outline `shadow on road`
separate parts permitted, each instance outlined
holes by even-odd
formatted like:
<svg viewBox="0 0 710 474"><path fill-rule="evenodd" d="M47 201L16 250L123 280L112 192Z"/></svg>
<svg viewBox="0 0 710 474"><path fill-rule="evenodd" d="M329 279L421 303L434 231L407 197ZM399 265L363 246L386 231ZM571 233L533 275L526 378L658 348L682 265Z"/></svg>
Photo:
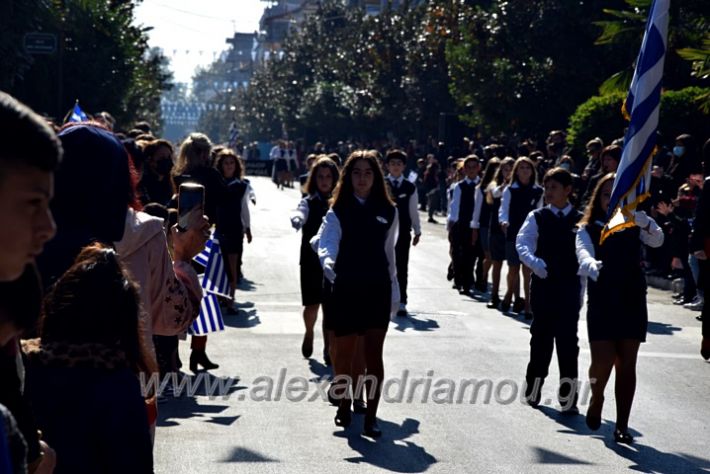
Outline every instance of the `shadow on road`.
<svg viewBox="0 0 710 474"><path fill-rule="evenodd" d="M278 460L272 459L265 456L255 451L244 448L239 447L235 447L230 454L226 458L221 460L221 462L226 463L232 463L243 462L254 463L261 462L265 463L272 462L279 462Z"/></svg>
<svg viewBox="0 0 710 474"><path fill-rule="evenodd" d="M592 431L586 426L584 415L573 416L563 415L558 411L549 407L542 407L538 410L549 418L567 428L559 433L579 435L585 435L603 442L610 450L634 463L627 469L643 472L677 472L681 473L706 472L710 467L710 460L679 453L666 453L637 442L643 435L633 429L629 430L637 441L629 446L616 443L613 437L614 421L605 420L599 431ZM586 462L580 461L543 450L538 448L538 463L571 464L587 464Z"/></svg>
<svg viewBox="0 0 710 474"><path fill-rule="evenodd" d="M329 367L317 360L310 358L308 361L310 371L317 377L309 380L312 382L319 382L323 380L328 379L332 376L333 372L330 367Z"/></svg>
<svg viewBox="0 0 710 474"><path fill-rule="evenodd" d="M375 441L361 436L362 422L362 417L356 415L351 426L344 431L336 432L334 436L346 438L350 447L360 455L343 459L353 464L369 464L389 471L407 473L425 472L432 465L438 461L422 447L406 439L419 432L419 421L409 418L400 425L382 420L378 422L383 434L381 438Z"/></svg>
<svg viewBox="0 0 710 474"><path fill-rule="evenodd" d="M681 327L674 326L671 324L655 322L649 321L647 329L648 333L656 335L672 335L676 332L681 331Z"/></svg>
<svg viewBox="0 0 710 474"><path fill-rule="evenodd" d="M616 443L610 433L610 435L602 439L607 448L613 451L618 455L627 459L633 463L628 469L641 472L662 472L669 473L673 472L684 473L707 472L710 467L710 460L697 457L681 453L670 453L662 452L652 447L636 442L629 446Z"/></svg>
<svg viewBox="0 0 710 474"><path fill-rule="evenodd" d="M226 326L237 328L251 328L261 324L261 322L256 309L251 309L245 310L239 309L237 315L229 315L225 314L223 319Z"/></svg>
<svg viewBox="0 0 710 474"><path fill-rule="evenodd" d="M395 316L392 320L396 325L395 330L402 332L404 332L409 329L417 331L422 331L429 332L440 328L438 322L432 319L416 319L417 313L409 313L409 315L404 317L399 317Z"/></svg>
<svg viewBox="0 0 710 474"><path fill-rule="evenodd" d="M252 281L246 278L242 278L239 282L236 288L242 291L252 291L256 289L257 285Z"/></svg>

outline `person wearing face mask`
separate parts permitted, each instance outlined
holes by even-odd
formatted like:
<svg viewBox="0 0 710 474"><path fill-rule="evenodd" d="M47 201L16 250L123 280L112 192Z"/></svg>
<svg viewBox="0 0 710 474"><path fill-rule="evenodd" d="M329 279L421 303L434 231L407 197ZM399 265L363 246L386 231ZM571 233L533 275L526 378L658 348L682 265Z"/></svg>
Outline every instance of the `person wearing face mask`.
<svg viewBox="0 0 710 474"><path fill-rule="evenodd" d="M674 181L675 189L681 186L690 175L693 170L700 168L701 164L700 160L695 150L694 141L692 136L688 134L682 134L675 138L675 144L672 150L671 164L669 168L669 173L672 177Z"/></svg>
<svg viewBox="0 0 710 474"><path fill-rule="evenodd" d="M586 205L590 201L592 194L601 178L610 173L615 173L621 160L622 152L621 146L613 144L604 148L601 153L601 167L600 171L589 179L585 193L581 201L582 205Z"/></svg>
<svg viewBox="0 0 710 474"><path fill-rule="evenodd" d="M140 199L143 204L154 202L164 205L168 204L174 192L170 178L170 173L173 167L173 158L174 150L172 144L166 140L160 139L148 143L143 150L146 159L141 179L139 183Z"/></svg>

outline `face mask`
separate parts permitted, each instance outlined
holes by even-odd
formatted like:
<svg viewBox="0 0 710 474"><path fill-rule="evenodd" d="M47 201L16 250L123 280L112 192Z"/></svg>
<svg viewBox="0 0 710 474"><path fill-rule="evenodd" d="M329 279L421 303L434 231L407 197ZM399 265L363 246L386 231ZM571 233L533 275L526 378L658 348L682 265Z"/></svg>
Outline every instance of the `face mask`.
<svg viewBox="0 0 710 474"><path fill-rule="evenodd" d="M683 155L685 151L685 147L683 146L675 146L673 149L673 154L678 157L683 156Z"/></svg>
<svg viewBox="0 0 710 474"><path fill-rule="evenodd" d="M157 173L161 175L165 175L169 174L172 169L173 165L172 160L168 159L161 159L157 164Z"/></svg>
<svg viewBox="0 0 710 474"><path fill-rule="evenodd" d="M570 164L566 162L560 164L559 167L564 169L568 171L570 170Z"/></svg>

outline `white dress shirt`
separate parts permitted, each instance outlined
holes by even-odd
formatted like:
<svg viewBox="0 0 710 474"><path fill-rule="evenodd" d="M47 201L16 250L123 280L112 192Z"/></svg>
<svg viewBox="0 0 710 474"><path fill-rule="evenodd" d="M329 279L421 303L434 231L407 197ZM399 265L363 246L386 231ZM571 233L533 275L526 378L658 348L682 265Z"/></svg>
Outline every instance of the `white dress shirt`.
<svg viewBox="0 0 710 474"><path fill-rule="evenodd" d="M412 225L413 230L415 235L421 235L421 226L420 219L418 211L418 194L416 190L410 197L408 204L408 209L409 215L411 219ZM396 182L398 187L400 187L405 180L402 174L398 179L388 174L387 179L389 179L392 184L394 190L394 185Z"/></svg>
<svg viewBox="0 0 710 474"><path fill-rule="evenodd" d="M449 227L458 221L461 196L460 181L454 185L452 199L451 197L447 219L448 225ZM480 177L476 177L473 181L467 177L463 181L464 183L477 185L480 181ZM473 228L475 204L470 217L467 221L470 227ZM475 190L474 195L475 197Z"/></svg>
<svg viewBox="0 0 710 474"><path fill-rule="evenodd" d="M509 185L504 188L501 199L501 204L499 210L498 216L499 224L509 224L509 213L511 201L511 195L510 188L516 189L520 187L519 183L517 181ZM539 201L535 204L535 209L542 207L544 195L542 193ZM535 183L533 187L542 189L539 185Z"/></svg>
<svg viewBox="0 0 710 474"><path fill-rule="evenodd" d="M537 249L537 243L539 235L539 230L535 216L535 211L531 211L527 216L516 238L516 249L520 259L523 264L532 269L543 264L543 260L534 255ZM561 211L565 217L573 210L573 206L568 202L566 206L561 209L551 205L544 206L553 212L558 217Z"/></svg>

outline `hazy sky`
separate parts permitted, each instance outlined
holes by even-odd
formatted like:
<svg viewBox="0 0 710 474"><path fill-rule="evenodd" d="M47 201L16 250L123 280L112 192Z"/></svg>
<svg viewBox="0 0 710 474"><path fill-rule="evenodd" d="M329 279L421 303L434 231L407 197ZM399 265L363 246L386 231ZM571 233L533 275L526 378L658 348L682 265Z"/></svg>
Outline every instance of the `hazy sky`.
<svg viewBox="0 0 710 474"><path fill-rule="evenodd" d="M176 82L189 82L197 66L203 66L211 63L216 56L229 46L224 41L235 32L253 32L258 30L259 20L267 3L260 0L144 0L136 10L136 24L155 28L148 33L150 37L149 46L162 48L165 54L170 60Z"/></svg>

